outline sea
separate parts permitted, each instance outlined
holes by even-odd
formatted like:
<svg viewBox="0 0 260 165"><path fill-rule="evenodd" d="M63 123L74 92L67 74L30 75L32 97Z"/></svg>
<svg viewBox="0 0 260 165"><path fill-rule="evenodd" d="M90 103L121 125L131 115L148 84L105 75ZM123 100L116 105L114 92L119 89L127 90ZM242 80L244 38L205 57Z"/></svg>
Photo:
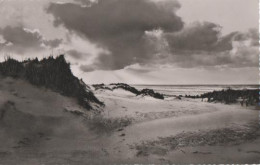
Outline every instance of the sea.
<svg viewBox="0 0 260 165"><path fill-rule="evenodd" d="M235 90L252 89L259 89L259 85L131 85L133 86L139 90L147 88L152 89L157 92L167 95L173 95L177 96L182 95L182 96L189 95L200 95L204 93L210 92L223 90L228 89L230 88Z"/></svg>

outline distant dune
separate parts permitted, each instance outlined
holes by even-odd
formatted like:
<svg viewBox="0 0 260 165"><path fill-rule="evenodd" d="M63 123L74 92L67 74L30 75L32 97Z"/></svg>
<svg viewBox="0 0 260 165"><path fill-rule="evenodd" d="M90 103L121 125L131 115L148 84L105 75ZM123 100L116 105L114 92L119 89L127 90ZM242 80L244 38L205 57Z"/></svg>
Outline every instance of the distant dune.
<svg viewBox="0 0 260 165"><path fill-rule="evenodd" d="M92 85L95 89L96 90L106 90L113 91L119 89L130 92L131 93L137 96L148 96L158 99L164 99L164 98L163 94L158 93L156 92L152 89L145 88L145 89L140 90L140 91L133 87L127 84L123 83L113 83L108 85L102 84L96 84Z"/></svg>

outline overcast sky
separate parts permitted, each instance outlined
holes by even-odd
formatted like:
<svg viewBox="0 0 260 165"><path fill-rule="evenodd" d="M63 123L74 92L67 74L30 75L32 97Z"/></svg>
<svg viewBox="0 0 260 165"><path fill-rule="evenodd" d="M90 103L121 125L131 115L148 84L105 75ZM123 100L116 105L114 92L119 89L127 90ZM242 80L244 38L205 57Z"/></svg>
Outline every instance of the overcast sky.
<svg viewBox="0 0 260 165"><path fill-rule="evenodd" d="M259 45L258 26L258 0L126 0L45 0L0 0L0 52L1 60L8 55L18 59L24 59L30 57L45 57L51 54L57 55L64 53L67 60L71 63L71 67L75 75L89 83L101 83L122 82L134 84L252 84L258 83L258 49Z"/></svg>

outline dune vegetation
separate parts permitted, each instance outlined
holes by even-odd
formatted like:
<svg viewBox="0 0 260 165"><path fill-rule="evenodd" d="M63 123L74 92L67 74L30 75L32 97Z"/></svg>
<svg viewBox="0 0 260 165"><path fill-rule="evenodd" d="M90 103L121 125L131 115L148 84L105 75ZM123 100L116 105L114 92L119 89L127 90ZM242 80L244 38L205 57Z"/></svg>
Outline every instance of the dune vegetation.
<svg viewBox="0 0 260 165"><path fill-rule="evenodd" d="M240 102L240 103L243 107L244 103L246 106L253 105L257 105L258 103L259 90L257 89L250 89L236 90L229 88L229 89L218 91L208 92L201 95L194 96L186 95L187 98L196 98L207 99L208 102L219 102L227 104L235 103Z"/></svg>
<svg viewBox="0 0 260 165"><path fill-rule="evenodd" d="M94 103L98 105L103 105L103 103L98 100L90 90L88 90L86 85L80 80L71 73L70 64L66 62L63 54L55 58L51 56L47 58L41 59L43 60L38 60L38 58L25 60L20 62L16 60L11 58L7 58L4 62L0 63L0 73L5 77L9 76L15 78L24 79L32 84L37 86L41 86L52 90L61 94L65 96L73 97L77 99L79 104L87 109L92 109L91 103Z"/></svg>

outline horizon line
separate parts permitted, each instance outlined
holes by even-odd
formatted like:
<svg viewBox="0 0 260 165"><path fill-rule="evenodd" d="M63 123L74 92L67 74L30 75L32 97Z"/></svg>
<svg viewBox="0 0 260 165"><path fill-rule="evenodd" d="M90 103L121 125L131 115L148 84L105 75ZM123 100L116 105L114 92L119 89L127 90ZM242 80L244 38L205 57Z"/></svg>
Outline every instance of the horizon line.
<svg viewBox="0 0 260 165"><path fill-rule="evenodd" d="M124 83L122 84L134 85L138 85L143 86L141 85L148 86L240 86L244 85L253 86L260 86L260 84L240 84L242 83L238 84L138 84L128 83ZM87 85L102 84L103 83L93 83L90 84L90 83ZM117 83L104 83L103 84L108 85L111 84L115 84Z"/></svg>

